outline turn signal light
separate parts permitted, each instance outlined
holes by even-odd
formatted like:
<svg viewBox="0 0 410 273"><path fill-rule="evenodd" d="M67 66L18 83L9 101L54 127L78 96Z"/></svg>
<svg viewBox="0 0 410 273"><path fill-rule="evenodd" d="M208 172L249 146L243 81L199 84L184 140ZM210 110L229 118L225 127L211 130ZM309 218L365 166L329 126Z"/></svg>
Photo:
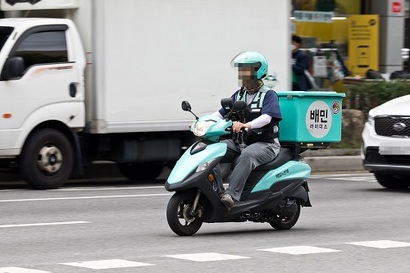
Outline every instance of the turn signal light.
<svg viewBox="0 0 410 273"><path fill-rule="evenodd" d="M5 113L2 115L4 116L2 117L7 119L12 117L12 114L10 113Z"/></svg>
<svg viewBox="0 0 410 273"><path fill-rule="evenodd" d="M214 182L215 178L213 174L212 173L208 174L208 178L207 176L209 182L212 183Z"/></svg>

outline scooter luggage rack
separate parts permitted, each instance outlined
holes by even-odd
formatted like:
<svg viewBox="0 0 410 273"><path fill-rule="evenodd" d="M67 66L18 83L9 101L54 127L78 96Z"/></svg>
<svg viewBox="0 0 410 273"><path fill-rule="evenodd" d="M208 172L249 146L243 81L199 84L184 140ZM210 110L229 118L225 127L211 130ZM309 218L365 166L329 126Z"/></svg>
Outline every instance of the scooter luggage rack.
<svg viewBox="0 0 410 273"><path fill-rule="evenodd" d="M326 149L330 146L330 143L318 142L311 142L307 143L303 142L280 142L282 148L289 148L294 149L295 153L295 156L302 153L307 150L311 150Z"/></svg>

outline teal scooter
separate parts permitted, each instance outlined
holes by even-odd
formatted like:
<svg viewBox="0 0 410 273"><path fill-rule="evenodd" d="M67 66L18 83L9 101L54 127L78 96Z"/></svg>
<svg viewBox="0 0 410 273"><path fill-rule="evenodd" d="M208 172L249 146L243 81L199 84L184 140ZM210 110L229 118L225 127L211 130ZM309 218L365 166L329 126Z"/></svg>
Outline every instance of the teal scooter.
<svg viewBox="0 0 410 273"><path fill-rule="evenodd" d="M221 202L217 190L214 169L227 151L227 144L221 141L222 137L226 137L232 133L232 125L246 108L246 103L242 101L236 101L233 105L230 98L221 100L222 105L228 114L222 119L212 115L197 117L191 110L190 104L186 101L182 102L182 109L192 113L196 118L190 129L199 139L189 147L177 162L169 176L165 185L166 190L176 192L169 201L166 212L167 221L172 231L181 236L189 236L195 234L200 228L204 222L212 223L217 222L237 222L248 221L269 223L275 230L283 230L292 228L298 221L302 205L307 207L311 206L308 194L309 190L307 180L311 172L311 168L300 155L302 149L296 145L282 147L277 157L272 161L253 170L248 179L239 202L235 202L233 208L228 208Z"/></svg>

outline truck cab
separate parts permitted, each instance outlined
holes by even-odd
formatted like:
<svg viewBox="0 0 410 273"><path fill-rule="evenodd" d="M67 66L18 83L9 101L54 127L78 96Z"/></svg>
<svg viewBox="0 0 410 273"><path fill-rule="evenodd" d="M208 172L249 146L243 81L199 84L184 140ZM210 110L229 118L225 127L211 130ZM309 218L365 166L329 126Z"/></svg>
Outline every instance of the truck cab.
<svg viewBox="0 0 410 273"><path fill-rule="evenodd" d="M0 19L0 119L0 160L13 160L21 154L19 159L20 167L29 171L24 172L24 178L36 185L45 176L50 178L59 173L62 179L67 179L73 168L72 160L64 160L74 156L70 142L74 141L73 133L69 131L83 128L85 124L84 87L83 73L86 63L84 53L76 26L68 19L41 19L15 18L15 19ZM54 135L54 141L47 140L49 135Z"/></svg>

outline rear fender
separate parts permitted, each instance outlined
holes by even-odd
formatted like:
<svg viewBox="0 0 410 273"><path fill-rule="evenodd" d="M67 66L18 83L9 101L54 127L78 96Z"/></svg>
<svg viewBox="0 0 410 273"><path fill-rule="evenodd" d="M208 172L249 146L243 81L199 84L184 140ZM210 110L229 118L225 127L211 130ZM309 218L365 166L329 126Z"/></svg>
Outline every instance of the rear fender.
<svg viewBox="0 0 410 273"><path fill-rule="evenodd" d="M302 186L298 187L295 191L290 194L289 198L294 199L295 199L297 203L303 206L307 207L311 207L310 199L309 199L307 182L305 182Z"/></svg>
<svg viewBox="0 0 410 273"><path fill-rule="evenodd" d="M255 186L250 193L254 193L260 191L268 190L276 183L280 181L293 179L300 180L298 179L306 180L309 176L311 172L311 167L307 164L303 162L299 161L290 161L277 168L266 173Z"/></svg>

